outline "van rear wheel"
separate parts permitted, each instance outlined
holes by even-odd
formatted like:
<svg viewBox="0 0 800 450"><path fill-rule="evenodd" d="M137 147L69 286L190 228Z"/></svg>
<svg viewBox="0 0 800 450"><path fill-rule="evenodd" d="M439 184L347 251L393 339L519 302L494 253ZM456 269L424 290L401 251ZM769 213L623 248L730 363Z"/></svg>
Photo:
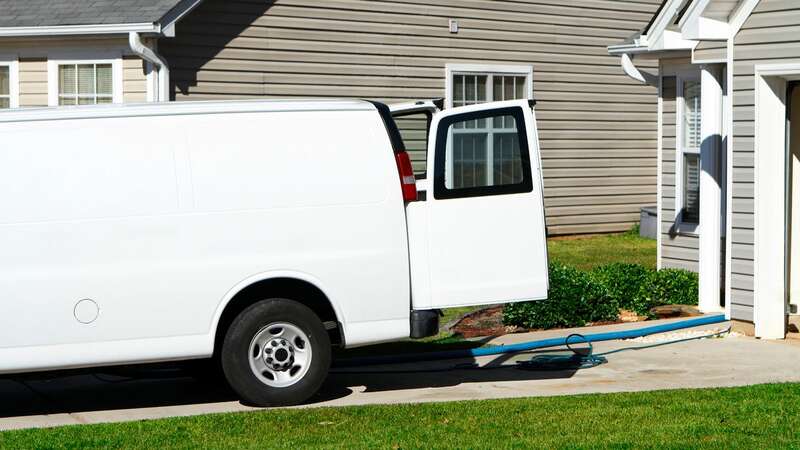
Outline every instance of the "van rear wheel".
<svg viewBox="0 0 800 450"><path fill-rule="evenodd" d="M311 309L295 301L286 299L271 299L258 302L245 309L234 319L225 336L221 354L222 368L229 383L245 402L258 406L286 406L301 403L316 393L327 375L331 360L331 347L328 335L321 321Z"/></svg>

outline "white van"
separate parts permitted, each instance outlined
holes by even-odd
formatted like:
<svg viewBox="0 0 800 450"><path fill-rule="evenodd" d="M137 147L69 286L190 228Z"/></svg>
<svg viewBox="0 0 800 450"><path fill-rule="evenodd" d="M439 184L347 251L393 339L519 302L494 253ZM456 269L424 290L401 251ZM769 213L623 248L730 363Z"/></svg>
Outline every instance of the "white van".
<svg viewBox="0 0 800 450"><path fill-rule="evenodd" d="M534 114L527 101L489 103L439 111L428 102L395 109L398 115L426 109L431 115L426 180L415 180L403 142L387 106L365 101L298 100L115 105L9 111L0 114L0 374L217 357L230 384L243 399L258 406L301 403L316 392L328 372L332 345L351 347L436 333L438 308L546 298L548 285L540 158Z"/></svg>

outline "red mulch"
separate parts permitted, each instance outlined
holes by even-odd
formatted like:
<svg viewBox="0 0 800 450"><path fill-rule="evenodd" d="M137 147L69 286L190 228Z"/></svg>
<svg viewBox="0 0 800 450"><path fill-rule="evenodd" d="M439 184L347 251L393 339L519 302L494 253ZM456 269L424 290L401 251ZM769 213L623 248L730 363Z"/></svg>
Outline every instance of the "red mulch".
<svg viewBox="0 0 800 450"><path fill-rule="evenodd" d="M512 333L534 331L541 331L512 326L503 325L503 306L495 306L469 313L461 319L450 329L453 333L461 335L466 338L494 336L499 336ZM666 318L697 316L699 313L688 308L670 305L654 310L659 319ZM633 313L626 311L621 311L621 320L590 323L586 326L594 326L607 325L646 320L646 318L637 316Z"/></svg>

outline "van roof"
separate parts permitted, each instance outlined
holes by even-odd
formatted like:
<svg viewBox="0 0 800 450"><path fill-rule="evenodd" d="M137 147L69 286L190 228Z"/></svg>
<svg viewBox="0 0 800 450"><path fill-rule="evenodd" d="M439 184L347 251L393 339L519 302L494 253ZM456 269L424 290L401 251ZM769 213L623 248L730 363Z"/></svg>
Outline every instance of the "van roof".
<svg viewBox="0 0 800 450"><path fill-rule="evenodd" d="M218 101L192 101L182 102L113 104L82 106L67 106L13 109L0 111L0 123L7 122L38 121L75 119L173 115L214 114L221 113L276 112L321 111L367 111L376 109L374 105L364 100L336 99L258 99L252 100Z"/></svg>

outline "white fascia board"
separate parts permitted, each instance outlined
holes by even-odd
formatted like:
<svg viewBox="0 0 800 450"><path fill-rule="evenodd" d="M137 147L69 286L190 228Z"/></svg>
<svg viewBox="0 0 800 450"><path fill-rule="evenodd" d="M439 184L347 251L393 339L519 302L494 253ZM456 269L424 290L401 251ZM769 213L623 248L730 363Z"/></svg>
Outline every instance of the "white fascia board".
<svg viewBox="0 0 800 450"><path fill-rule="evenodd" d="M670 25L674 22L674 18L680 11L683 2L680 0L669 0L668 2L656 18L648 31L648 35L652 43L655 44L662 40L662 36Z"/></svg>
<svg viewBox="0 0 800 450"><path fill-rule="evenodd" d="M731 16L730 23L730 31L729 38L734 38L759 3L760 0L742 0L739 6Z"/></svg>
<svg viewBox="0 0 800 450"><path fill-rule="evenodd" d="M687 10L681 19L678 23L679 28L683 29L685 25L694 20L702 15L706 8L711 2L711 0L694 0L687 9Z"/></svg>
<svg viewBox="0 0 800 450"><path fill-rule="evenodd" d="M669 30L664 30L661 34L657 41L653 42L650 47L650 51L681 50L692 50L697 45L697 41L694 40L684 39L680 32Z"/></svg>
<svg viewBox="0 0 800 450"><path fill-rule="evenodd" d="M161 25L153 23L135 23L133 24L105 24L83 25L53 26L29 27L14 27L0 28L0 37L39 37L56 36L79 35L97 35L120 34L127 34L131 32L157 34L161 32Z"/></svg>
<svg viewBox="0 0 800 450"><path fill-rule="evenodd" d="M203 0L182 0L179 4L167 13L160 21L162 28L161 32L164 37L175 37L176 33L176 23L196 8Z"/></svg>
<svg viewBox="0 0 800 450"><path fill-rule="evenodd" d="M695 40L726 40L730 35L730 25L726 22L700 16L689 21L681 28L681 32L684 39Z"/></svg>

